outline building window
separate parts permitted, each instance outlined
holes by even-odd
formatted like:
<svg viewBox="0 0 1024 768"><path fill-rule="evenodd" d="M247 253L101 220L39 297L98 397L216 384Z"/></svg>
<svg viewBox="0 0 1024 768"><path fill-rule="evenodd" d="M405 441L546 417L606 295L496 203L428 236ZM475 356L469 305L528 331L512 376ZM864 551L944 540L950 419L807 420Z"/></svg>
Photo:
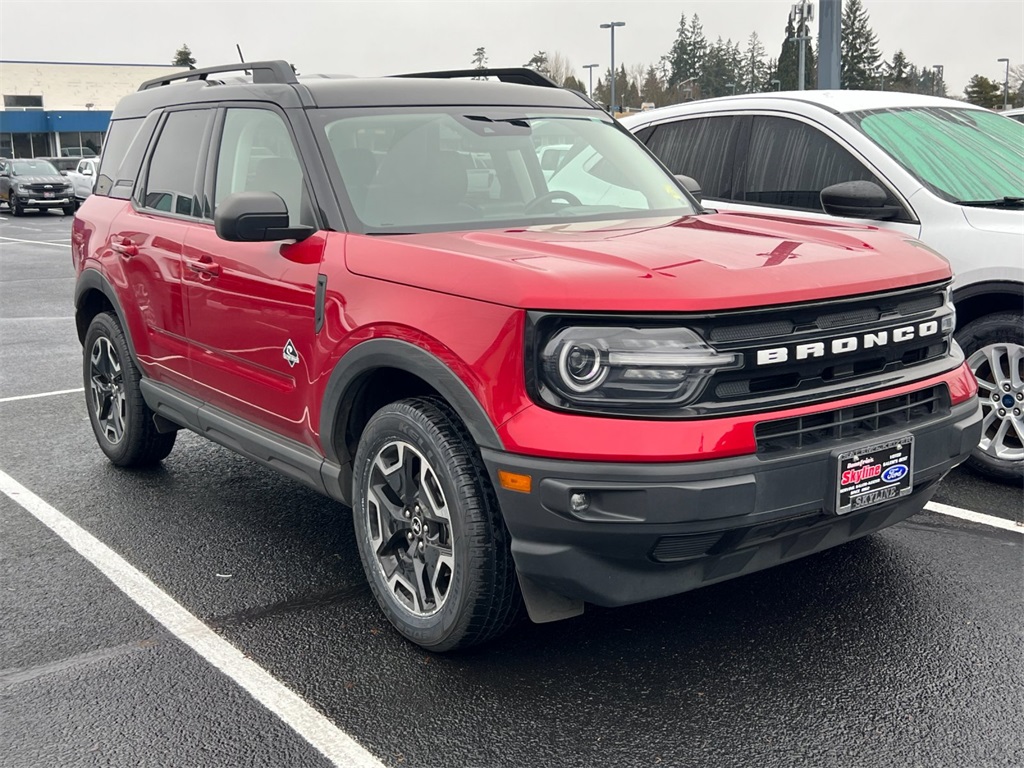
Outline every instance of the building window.
<svg viewBox="0 0 1024 768"><path fill-rule="evenodd" d="M65 157L72 156L99 156L103 140L103 132L59 132L58 137L60 148L60 155Z"/></svg>
<svg viewBox="0 0 1024 768"><path fill-rule="evenodd" d="M10 110L39 110L43 109L43 101L41 95L4 95L4 108Z"/></svg>
<svg viewBox="0 0 1024 768"><path fill-rule="evenodd" d="M7 158L14 158L14 151L13 134L9 133L2 133L0 136L0 157Z"/></svg>

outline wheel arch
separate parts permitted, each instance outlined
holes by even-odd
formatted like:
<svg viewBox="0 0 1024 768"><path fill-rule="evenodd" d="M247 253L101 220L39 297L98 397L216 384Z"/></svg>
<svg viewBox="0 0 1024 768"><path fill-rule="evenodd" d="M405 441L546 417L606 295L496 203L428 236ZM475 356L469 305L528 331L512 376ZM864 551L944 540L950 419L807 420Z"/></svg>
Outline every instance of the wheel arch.
<svg viewBox="0 0 1024 768"><path fill-rule="evenodd" d="M374 339L359 344L344 356L332 372L324 393L320 419L321 442L327 459L342 466L350 464L362 429L376 410L390 402L407 397L423 395L438 396L448 403L466 427L478 446L501 450L503 446L493 424L483 407L467 386L446 364L429 352L411 343L394 339Z"/></svg>
<svg viewBox="0 0 1024 768"><path fill-rule="evenodd" d="M952 299L957 311L957 330L963 329L968 323L989 314L1006 311L1024 311L1024 283L1006 280L1001 281L985 281L969 285L954 291Z"/></svg>
<svg viewBox="0 0 1024 768"><path fill-rule="evenodd" d="M80 275L76 284L74 297L76 330L80 343L84 343L89 326L96 315L108 311L114 311L120 324L134 362L138 366L139 362L124 314L113 287L102 273L95 269L86 269Z"/></svg>

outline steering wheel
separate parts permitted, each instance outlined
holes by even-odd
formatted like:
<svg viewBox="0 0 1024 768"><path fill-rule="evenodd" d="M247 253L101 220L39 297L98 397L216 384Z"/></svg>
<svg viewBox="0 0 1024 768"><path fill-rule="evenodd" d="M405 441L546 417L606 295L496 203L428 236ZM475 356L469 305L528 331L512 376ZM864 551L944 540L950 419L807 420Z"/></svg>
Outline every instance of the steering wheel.
<svg viewBox="0 0 1024 768"><path fill-rule="evenodd" d="M524 213L529 214L535 212L542 207L557 201L564 201L566 205L575 206L581 205L581 201L573 194L566 191L556 190L552 190L537 197L524 206Z"/></svg>

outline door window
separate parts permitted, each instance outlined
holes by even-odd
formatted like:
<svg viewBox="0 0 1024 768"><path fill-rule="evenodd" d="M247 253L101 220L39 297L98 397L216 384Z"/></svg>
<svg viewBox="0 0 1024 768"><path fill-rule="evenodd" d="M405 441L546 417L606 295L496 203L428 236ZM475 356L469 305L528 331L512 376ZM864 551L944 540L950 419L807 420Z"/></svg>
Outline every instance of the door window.
<svg viewBox="0 0 1024 768"><path fill-rule="evenodd" d="M246 191L274 192L283 199L288 209L290 225L314 224L311 207L305 194L304 173L288 128L281 116L275 112L264 109L231 108L226 111L222 137L218 154L214 207L230 194Z"/></svg>
<svg viewBox="0 0 1024 768"><path fill-rule="evenodd" d="M657 155L673 174L682 174L693 178L701 185L703 197L728 200L734 198L733 187L733 170L735 149L741 126L741 118L737 116L722 116L682 120L657 126L647 143L652 152Z"/></svg>
<svg viewBox="0 0 1024 768"><path fill-rule="evenodd" d="M167 117L150 160L145 189L140 202L147 209L184 216L199 217L203 214L199 196L199 162L207 126L212 110L190 110L169 113Z"/></svg>
<svg viewBox="0 0 1024 768"><path fill-rule="evenodd" d="M747 202L821 212L820 190L836 183L861 180L875 182L885 191L886 186L848 151L821 131L805 123L787 118L759 115L754 117L744 174L735 199ZM887 191L888 204L898 204Z"/></svg>

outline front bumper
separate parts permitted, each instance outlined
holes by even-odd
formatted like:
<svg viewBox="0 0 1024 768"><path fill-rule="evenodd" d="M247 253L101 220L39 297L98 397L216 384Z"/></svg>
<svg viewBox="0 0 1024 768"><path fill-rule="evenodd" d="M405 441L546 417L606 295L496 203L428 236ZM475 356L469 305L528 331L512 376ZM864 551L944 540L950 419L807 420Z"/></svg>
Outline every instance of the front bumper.
<svg viewBox="0 0 1024 768"><path fill-rule="evenodd" d="M19 194L12 196L11 201L16 201L21 206L25 208L40 208L63 207L73 204L75 199L73 194L66 194L62 193L58 196L53 198L46 198L35 195L26 196Z"/></svg>
<svg viewBox="0 0 1024 768"><path fill-rule="evenodd" d="M619 606L672 595L776 565L832 547L892 525L920 511L933 494L941 477L968 456L980 438L980 410L975 397L926 422L907 428L879 432L852 445L837 440L781 455L751 455L684 463L614 463L555 460L488 450L481 451L512 538L512 551L521 579L557 596L607 606ZM835 452L909 433L915 436L913 493L898 500L839 517L825 510L834 490ZM531 475L533 489L528 493L503 489L497 471ZM590 504L583 512L572 511L571 496L581 492L589 496Z"/></svg>

